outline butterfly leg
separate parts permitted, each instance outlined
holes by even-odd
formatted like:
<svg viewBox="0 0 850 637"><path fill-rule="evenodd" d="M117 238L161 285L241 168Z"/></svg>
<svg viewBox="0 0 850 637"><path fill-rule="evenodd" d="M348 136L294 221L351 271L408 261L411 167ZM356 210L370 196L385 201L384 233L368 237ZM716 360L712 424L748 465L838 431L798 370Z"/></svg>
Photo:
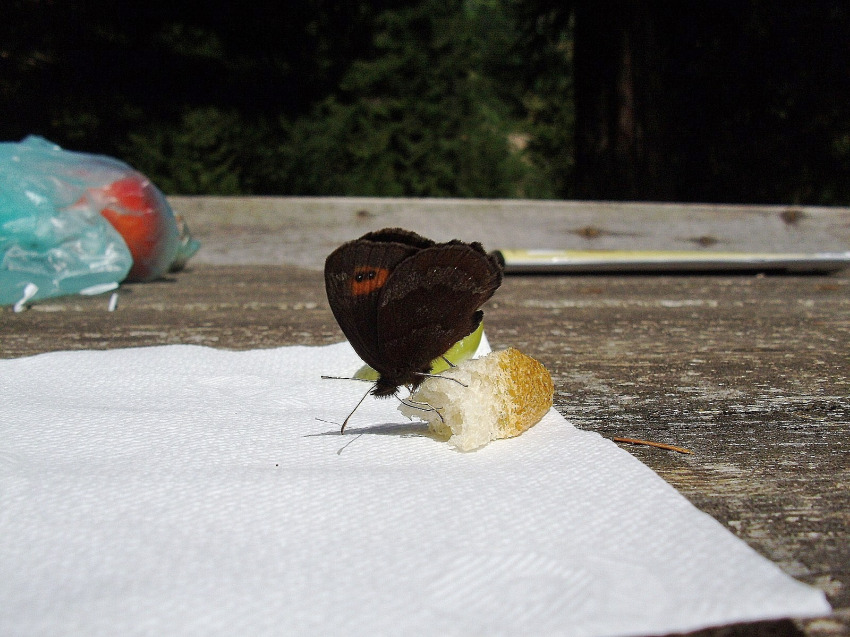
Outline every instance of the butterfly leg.
<svg viewBox="0 0 850 637"><path fill-rule="evenodd" d="M464 387L469 387L459 380L449 376L445 376L441 374L432 374L421 372L416 372L415 375L430 378L436 378L448 380L455 382Z"/></svg>
<svg viewBox="0 0 850 637"><path fill-rule="evenodd" d="M440 408L433 407L433 406L427 403L413 400L409 398L401 399L400 400L401 403L420 410L425 411L432 411L437 414L443 424L445 422L440 412Z"/></svg>

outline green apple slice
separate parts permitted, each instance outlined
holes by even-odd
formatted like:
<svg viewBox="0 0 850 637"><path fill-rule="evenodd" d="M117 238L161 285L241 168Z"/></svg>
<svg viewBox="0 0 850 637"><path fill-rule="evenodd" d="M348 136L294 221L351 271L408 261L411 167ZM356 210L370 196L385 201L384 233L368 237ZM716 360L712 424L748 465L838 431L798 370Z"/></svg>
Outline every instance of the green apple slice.
<svg viewBox="0 0 850 637"><path fill-rule="evenodd" d="M479 347L482 337L484 328L482 321L476 330L457 342L442 356L432 361L431 366L431 373L437 374L451 367L444 358L451 362L454 365L472 357ZM365 380L376 381L379 376L378 372L368 365L364 365L355 373L354 378Z"/></svg>

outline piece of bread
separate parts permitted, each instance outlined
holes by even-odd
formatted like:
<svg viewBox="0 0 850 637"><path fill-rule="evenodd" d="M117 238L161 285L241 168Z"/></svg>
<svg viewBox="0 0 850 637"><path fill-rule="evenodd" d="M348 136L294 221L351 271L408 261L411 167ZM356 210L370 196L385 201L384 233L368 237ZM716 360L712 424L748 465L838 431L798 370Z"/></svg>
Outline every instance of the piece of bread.
<svg viewBox="0 0 850 637"><path fill-rule="evenodd" d="M409 398L399 406L399 410L409 418L416 417L427 422L431 431L442 437L459 450L468 451L482 447L492 440L516 436L537 423L552 406L554 390L551 376L542 364L514 348L489 353L481 358L465 361L435 377L428 377Z"/></svg>

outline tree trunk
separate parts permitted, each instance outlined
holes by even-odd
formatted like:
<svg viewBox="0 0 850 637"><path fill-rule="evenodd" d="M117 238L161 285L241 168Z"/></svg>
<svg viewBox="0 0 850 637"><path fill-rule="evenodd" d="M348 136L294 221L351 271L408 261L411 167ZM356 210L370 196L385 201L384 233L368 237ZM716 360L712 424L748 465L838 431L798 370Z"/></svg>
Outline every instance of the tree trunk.
<svg viewBox="0 0 850 637"><path fill-rule="evenodd" d="M676 196L673 180L665 166L665 145L662 138L664 115L664 93L662 83L662 60L657 31L661 12L653 4L624 0L579 0L575 5L576 181L576 193L579 198L621 200L668 200Z"/></svg>

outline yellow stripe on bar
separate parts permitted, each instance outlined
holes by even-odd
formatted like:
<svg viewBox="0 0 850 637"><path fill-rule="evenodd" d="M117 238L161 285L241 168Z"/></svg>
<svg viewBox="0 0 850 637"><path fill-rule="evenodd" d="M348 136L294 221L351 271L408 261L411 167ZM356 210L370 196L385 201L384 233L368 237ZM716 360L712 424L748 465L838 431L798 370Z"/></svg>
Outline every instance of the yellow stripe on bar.
<svg viewBox="0 0 850 637"><path fill-rule="evenodd" d="M763 271L774 270L803 273L836 271L850 265L850 252L818 253L767 253L676 250L586 250L504 249L495 251L504 263L506 272L621 272L690 271Z"/></svg>

